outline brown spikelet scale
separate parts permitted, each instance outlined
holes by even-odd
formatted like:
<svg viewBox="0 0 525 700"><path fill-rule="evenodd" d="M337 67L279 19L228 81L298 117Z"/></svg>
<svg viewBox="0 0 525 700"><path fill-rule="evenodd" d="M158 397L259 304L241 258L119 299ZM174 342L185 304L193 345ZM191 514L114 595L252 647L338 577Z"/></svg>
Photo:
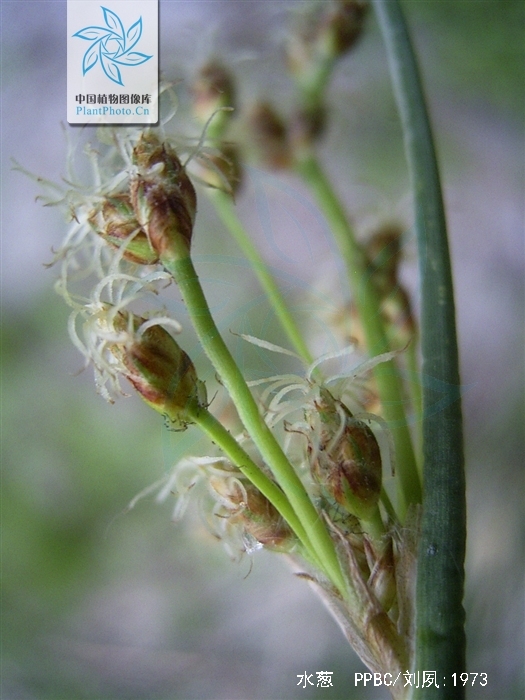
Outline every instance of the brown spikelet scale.
<svg viewBox="0 0 525 700"><path fill-rule="evenodd" d="M192 407L205 404L206 400L204 384L198 379L195 368L190 358L178 345L171 335L160 325L149 326L140 336L136 333L145 319L134 316L132 322L135 338L124 346L114 345L113 352L121 361L125 369L124 374L147 404L159 412L167 416L174 425L182 428L192 421L188 417L188 410ZM117 331L129 329L129 313L120 312L114 324Z"/></svg>
<svg viewBox="0 0 525 700"><path fill-rule="evenodd" d="M193 111L202 123L206 123L218 109L226 107L235 107L235 88L233 78L227 69L219 61L211 61L202 67L193 83L191 90L193 99Z"/></svg>
<svg viewBox="0 0 525 700"><path fill-rule="evenodd" d="M377 506L381 489L382 471L380 450L374 434L363 422L355 419L345 405L335 400L327 390L322 390L320 397L315 405L320 426L320 436L318 448L313 454L312 474L325 492L351 514L366 520Z"/></svg>
<svg viewBox="0 0 525 700"><path fill-rule="evenodd" d="M121 193L106 198L98 208L92 212L88 220L92 228L111 246L115 248L125 247L123 254L124 259L134 263L149 265L157 263L159 259L157 253L152 247L145 232L139 223L134 213L129 194Z"/></svg>
<svg viewBox="0 0 525 700"><path fill-rule="evenodd" d="M249 129L261 160L268 167L275 169L281 169L290 167L292 160L292 156L288 140L287 128L284 122L271 105L265 102L259 102L253 107L249 117Z"/></svg>
<svg viewBox="0 0 525 700"><path fill-rule="evenodd" d="M131 199L137 219L146 232L151 246L156 252L161 260L167 257L172 257L189 252L196 211L196 194L194 188L174 150L167 144L160 141L153 133L143 133L133 151L133 161L136 167L136 173L132 176L130 185Z"/></svg>
<svg viewBox="0 0 525 700"><path fill-rule="evenodd" d="M220 497L228 502L229 514L226 516L230 525L237 526L259 543L265 547L282 551L290 548L295 543L295 539L290 528L275 508L263 494L249 482L245 480L241 481L237 479L223 479L213 476L210 480L210 486Z"/></svg>

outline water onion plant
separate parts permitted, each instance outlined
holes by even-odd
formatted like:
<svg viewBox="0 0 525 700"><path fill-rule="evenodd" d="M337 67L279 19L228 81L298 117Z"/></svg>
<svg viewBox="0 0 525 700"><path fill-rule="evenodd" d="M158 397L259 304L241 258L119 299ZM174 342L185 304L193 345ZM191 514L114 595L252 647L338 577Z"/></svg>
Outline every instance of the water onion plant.
<svg viewBox="0 0 525 700"><path fill-rule="evenodd" d="M196 141L185 139L172 112L154 128L100 126L96 140L84 149L93 173L90 185L69 176L62 187L44 182L46 204L62 204L71 221L65 239L55 256L56 289L71 308L69 336L94 371L97 391L110 403L132 389L177 432L193 425L207 437L207 454L184 454L158 487L160 499L175 493L175 516L180 519L191 501L198 501L210 529L234 555L241 551L251 556L263 547L288 560L297 576L312 585L329 608L355 651L373 674L382 674L394 699L463 698L463 685L451 681L465 671L464 615L462 606L465 539L465 493L454 302L445 220L436 155L417 62L398 0L306 2L287 34L282 68L292 97L286 110L262 97L249 104L237 98L235 68L217 54L200 67L191 85L164 86L162 101L173 95L190 106L200 133ZM319 147L331 123L327 90L342 58L355 51L374 14L382 33L400 119L412 189L421 285L418 318L399 274L404 227L387 220L364 238L356 229L347 201L337 193L325 167L326 151ZM309 191L330 231L344 271L350 299L342 314L349 331L338 348L319 355L237 207L249 165L284 173ZM229 232L250 267L279 327L280 341L247 333L235 338L264 356L287 359L296 370L255 376L244 371L231 350L233 333L220 331L193 255L195 240L211 235L200 227L198 209L204 199L210 200L220 230ZM217 381L205 381L198 374L184 334L190 323ZM169 296L179 295L186 309L188 322L174 317L166 305ZM216 392L227 410L216 410Z"/></svg>

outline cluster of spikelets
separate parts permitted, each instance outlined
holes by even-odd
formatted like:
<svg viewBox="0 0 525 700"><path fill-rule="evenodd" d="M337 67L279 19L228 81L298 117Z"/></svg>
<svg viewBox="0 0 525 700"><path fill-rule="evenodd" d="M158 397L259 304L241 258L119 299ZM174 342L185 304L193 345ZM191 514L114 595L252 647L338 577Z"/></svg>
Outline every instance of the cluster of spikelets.
<svg viewBox="0 0 525 700"><path fill-rule="evenodd" d="M345 574L356 596L353 606L304 558L295 532L267 498L214 445L208 457L185 457L168 477L159 498L174 490L178 495L175 517L181 516L190 497L201 495L206 521L233 557L265 548L288 554L309 581L316 582L356 650L371 669L380 670L407 666L408 653L399 631L410 632L413 547L407 545L406 531L397 529L392 519L385 529L377 526L384 467L388 475L395 461L388 431L381 417L366 412L361 404L370 371L377 364L392 358L393 352L358 364L346 374L322 379L321 357L302 376L281 375L250 383L263 389L258 400L267 425L280 435L285 450L292 456L295 468L332 535ZM123 392L120 379L125 378L149 405L166 417L171 427L182 430L195 419L195 412L207 410L206 390L191 361L167 329L179 334L182 326L163 309L137 313L132 310L156 297L172 278L163 266L170 257L190 254L196 202L194 189L173 149L150 131L141 135L134 146L125 178L117 177L115 190L104 185L99 196L76 205L69 235L56 257L63 267L57 287L73 308L70 320L70 334L77 348L94 368L98 390L109 401ZM86 297L71 292L74 281L82 285L89 275L95 275L96 285ZM245 432L236 439L251 455L256 451ZM275 351L271 344L248 337L249 341ZM265 464L259 461L259 468L272 478Z"/></svg>
<svg viewBox="0 0 525 700"><path fill-rule="evenodd" d="M94 170L93 186L87 187L70 183L60 199L45 197L45 204L62 204L72 219L69 230L61 247L56 253L54 263L60 265L60 276L55 287L73 309L69 322L70 338L85 358L86 366L91 363L94 368L97 388L105 399L112 402L116 396L124 394L120 381L122 377L127 378L149 403L156 405L164 401L140 381L140 373L173 373L172 361L176 363L182 384L191 382L198 393L203 391L192 367L166 329L179 333L183 329L162 307L144 312L134 312L159 297L160 290L172 281L170 275L159 266L160 253L141 221L140 203L147 197L156 198L155 209L170 213L169 225L186 232L189 244L195 211L195 192L176 154L151 134L142 134L137 130L112 130L112 145L97 144L96 150L90 144L86 148ZM174 182L176 193L162 186L162 196L157 193L157 172L164 170L166 164L173 168L162 182ZM173 397L161 412L177 415ZM179 222L172 211L181 197L189 203L178 207ZM156 353L157 367L147 368L148 356ZM141 173L147 173L149 179L144 178Z"/></svg>
<svg viewBox="0 0 525 700"><path fill-rule="evenodd" d="M208 456L186 456L166 478L159 499L174 491L178 496L174 517L181 517L190 498L200 494L211 530L224 541L233 556L265 547L287 554L304 577L316 584L361 658L375 671L401 671L410 665L413 616L412 591L416 526L409 518L402 529L383 486L383 478L394 471L394 452L389 432L382 418L364 409L365 398L371 394L369 374L377 364L393 359L394 352L358 361L347 373L330 377L323 376L323 361L354 353L353 347L311 363L303 375L280 375L248 383L260 393L257 401L262 419L279 441L330 536L345 581L344 590L339 590L303 547L298 530L253 482L244 467L250 463L274 489L278 481L257 450L249 429L234 437L244 457L233 461L214 444ZM105 132L105 144L87 149L94 171L94 184L88 189L71 184L56 200L65 205L71 217L69 232L54 261L62 265L57 288L72 308L69 329L73 342L94 369L98 391L109 401L123 392L122 377L176 430L205 420L209 415L205 385L197 376L194 364L168 331L181 333L181 325L160 306L152 311L151 304L171 281L183 284L173 273L179 261L190 259L197 204L194 187L172 143L154 130L117 129ZM320 75L358 38L365 10L360 2L338 2L317 26L316 32L299 31L289 49L290 68L303 94L302 105L284 127L268 105L259 105L250 116L256 144L270 167L286 167L323 131L325 115L319 87ZM229 125L233 83L219 64L209 64L194 85L194 107L215 147L193 151L201 180L230 196L237 191L241 177L236 147L224 137ZM391 298L398 286L396 276L397 255L388 269L379 258L386 242L377 240L367 254L385 305L384 314L391 310L393 328L404 328L411 319L406 296ZM252 337L244 338L269 351L291 352ZM388 244L396 245L395 231ZM94 278L94 288L84 291Z"/></svg>

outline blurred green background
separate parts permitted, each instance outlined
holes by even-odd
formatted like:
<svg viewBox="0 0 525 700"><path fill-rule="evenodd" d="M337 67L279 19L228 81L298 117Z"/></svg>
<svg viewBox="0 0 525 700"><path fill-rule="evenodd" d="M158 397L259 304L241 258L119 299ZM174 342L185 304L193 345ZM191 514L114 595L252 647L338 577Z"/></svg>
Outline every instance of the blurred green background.
<svg viewBox="0 0 525 700"><path fill-rule="evenodd" d="M90 368L77 376L83 362L67 338L67 308L51 290L57 271L44 269L66 228L60 213L34 202L38 186L10 168L13 157L33 172L58 181L64 171L66 2L2 1L2 527L1 700L285 700L295 698L387 698L381 688L355 689L354 673L364 669L315 595L276 557L264 553L234 564L193 512L180 524L170 523L173 501L159 506L151 496L124 513L132 497L164 474L186 450L206 450L195 432L172 433L135 397L108 406L95 392ZM469 670L488 673L488 687L469 690L471 700L511 700L523 697L524 619L523 573L523 470L524 466L523 401L525 6L521 0L404 2L422 64L441 160L455 274L465 412L469 518L467 605ZM378 30L371 16L366 35L356 51L341 63L329 92L333 118L321 153L334 184L361 229L384 216L410 221L409 195L400 135ZM185 108L186 85L201 63L215 53L231 63L246 103L261 95L286 108L290 84L279 71L285 27L300 2L161 1L161 67L166 78L180 81L181 109L171 128L183 135L198 133ZM341 342L328 321L347 298L345 283L322 221L307 193L288 175L268 175L252 167L237 204L319 353ZM195 238L195 258L221 327L280 341L278 329L247 268L201 196ZM250 378L278 372L280 367L231 336L229 342ZM296 674L333 671L334 689L301 689ZM212 387L213 377L190 331L185 329L184 344ZM414 294L417 286L414 248L408 239L404 281ZM181 304L171 291L171 310L183 316ZM87 134L65 127L83 139Z"/></svg>

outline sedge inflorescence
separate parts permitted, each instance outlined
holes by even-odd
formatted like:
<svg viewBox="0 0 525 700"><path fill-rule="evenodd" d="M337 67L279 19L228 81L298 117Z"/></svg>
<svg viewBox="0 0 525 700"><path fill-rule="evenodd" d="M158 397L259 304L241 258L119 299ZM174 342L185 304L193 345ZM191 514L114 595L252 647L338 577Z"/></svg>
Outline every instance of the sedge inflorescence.
<svg viewBox="0 0 525 700"><path fill-rule="evenodd" d="M211 439L206 455L185 455L164 479L158 501L176 492L174 519L181 519L191 498L199 501L206 525L234 558L265 548L287 554L305 577L319 588L360 656L374 671L399 670L409 663L413 615L412 590L417 514L413 508L403 525L385 487L385 479L396 471L396 447L377 377L414 338L414 325L407 296L398 285L399 230L377 232L366 250L355 243L360 274L368 279L379 304L372 321L389 325L388 333L373 332L380 355L368 357L362 341L313 360L266 269L259 278L297 353L249 335L241 337L265 351L293 356L305 370L246 381L215 324L191 259L198 198L187 166L194 164L223 220L229 224L258 275L265 266L251 242L244 239L232 208L242 182L239 144L228 140L236 91L224 65L209 63L193 86L194 112L204 131L183 158L174 138L166 138L163 129L102 129L100 143L85 149L92 168L92 184L80 187L71 173L62 188L45 182L50 193L44 203L62 205L71 220L68 233L54 260L61 267L56 287L72 310L68 329L74 344L94 370L97 389L108 402L125 393L121 383L124 378L149 406L163 415L169 428L181 431L194 422ZM285 121L270 104L259 103L248 112L248 149L271 169L291 168L308 179L323 178L313 159L313 148L327 124L323 99L326 77L341 55L352 47L360 35L366 8L362 2L340 1L321 8L315 31L306 28L288 47L288 60L299 94L297 109ZM175 282L203 348L216 372L228 409L216 418L192 361L175 340L184 330L161 303L164 290ZM356 316L353 332L369 323L353 305L348 315ZM331 361L344 362L345 370L331 376L324 370Z"/></svg>
<svg viewBox="0 0 525 700"><path fill-rule="evenodd" d="M177 495L172 517L176 523L183 517L191 501L197 501L205 527L222 542L225 549L232 559L239 560L246 554L251 555L264 548L280 552L291 552L297 549L297 540L287 523L268 500L222 455L213 456L209 455L204 457L189 456L182 458L163 482L157 496L158 503L166 500L173 492ZM245 442L242 436L237 436L238 441Z"/></svg>
<svg viewBox="0 0 525 700"><path fill-rule="evenodd" d="M195 212L195 193L182 165L171 146L160 141L155 134L137 128L98 130L99 141L94 145L88 142L83 149L91 168L90 182L80 182L75 173L76 157L75 150L70 143L67 174L61 185L36 177L44 192L39 198L47 206L59 206L70 220L67 233L51 264L60 267L55 289L72 309L69 324L70 338L89 364L94 366L97 388L106 400L113 401L116 395L121 395L120 378L124 374L122 359L118 359L114 348L129 348L153 327L159 324L178 334L183 328L157 301L161 293L173 280L160 264L160 253L155 248L149 221L141 220L141 194L147 189L147 196L158 196L157 191L166 192L162 184L163 177L175 183L175 189L165 195L173 206L178 197L190 203L178 207L185 219L185 236L190 238ZM170 168L177 170L177 178L168 172Z"/></svg>

